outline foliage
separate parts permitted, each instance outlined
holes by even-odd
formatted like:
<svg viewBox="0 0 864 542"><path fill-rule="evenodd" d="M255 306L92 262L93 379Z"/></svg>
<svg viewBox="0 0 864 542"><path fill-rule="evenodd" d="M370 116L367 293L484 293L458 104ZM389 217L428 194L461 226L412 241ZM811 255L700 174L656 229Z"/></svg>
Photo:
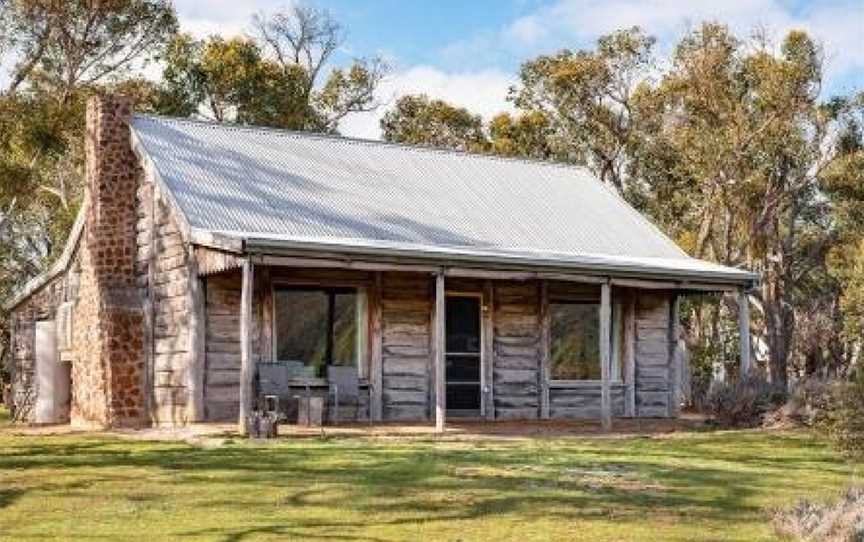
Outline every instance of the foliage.
<svg viewBox="0 0 864 542"><path fill-rule="evenodd" d="M520 72L520 86L513 90L512 100L521 109L528 111L543 111L557 133L551 143L561 152L576 161L591 165L601 180L623 191L624 187L624 173L628 160L628 148L633 144L637 133L638 117L633 114L633 100L639 89L636 83L651 69L654 38L646 35L637 26L600 37L595 51L575 51L565 50L550 56L541 56L524 64Z"/></svg>
<svg viewBox="0 0 864 542"><path fill-rule="evenodd" d="M176 19L170 3L164 0L124 0L55 2L47 0L10 0L0 3L0 50L12 64L3 67L8 71L8 86L0 90L0 202L0 300L5 300L15 286L42 270L61 250L83 193L84 104L88 96L103 89L123 85L122 81L153 58L176 29ZM0 360L8 356L8 314L0 311Z"/></svg>
<svg viewBox="0 0 864 542"><path fill-rule="evenodd" d="M275 539L478 540L574 539L574 533L585 540L769 540L773 534L763 511L787 505L804 493L815 499L836 495L861 466L837 461L837 456L824 442L804 433L768 432L681 432L649 438L603 438L548 435L514 439L475 434L466 425L467 435L407 436L396 427L387 437L283 438L262 445L221 435L184 442L135 439L80 433L51 436L22 434L21 428L0 429L0 520L6 537L16 540L41 539L122 538L132 532L146 532L154 541L183 538L232 540Z"/></svg>
<svg viewBox="0 0 864 542"><path fill-rule="evenodd" d="M839 542L861 542L864 538L864 488L854 487L848 489L840 498L831 503L814 502L808 499L801 500L789 507L774 512L773 523L775 531L779 536L804 541Z"/></svg>
<svg viewBox="0 0 864 542"><path fill-rule="evenodd" d="M722 427L734 428L757 427L762 426L765 415L784 403L785 397L785 391L776 385L772 385L758 375L752 375L745 378L737 378L733 383L723 382L716 382L709 392L707 398L708 410L715 422Z"/></svg>
<svg viewBox="0 0 864 542"><path fill-rule="evenodd" d="M534 159L554 159L565 160L567 156L558 156L552 144L554 137L554 130L548 116L540 111L532 111L514 115L503 113L496 116L489 122L489 134L492 153L504 156L516 156Z"/></svg>
<svg viewBox="0 0 864 542"><path fill-rule="evenodd" d="M469 113L465 108L455 107L441 100L433 100L424 95L406 95L397 101L394 108L386 113L381 120L382 134L385 140L409 144L435 146L467 151L481 152L486 150L488 144L483 129L481 116Z"/></svg>
<svg viewBox="0 0 864 542"><path fill-rule="evenodd" d="M692 256L759 272L762 283L749 294L757 366L778 386L785 386L789 375L843 374L862 352L864 270L861 235L864 217L864 93L825 98L822 94L823 54L816 40L802 31L791 31L777 44L758 31L742 40L721 24L705 22L684 35L664 62L655 58L654 39L638 28L620 30L599 38L595 48L540 56L524 64L510 96L518 112L495 117L485 128L467 111L444 117L443 128L423 130L424 103L414 100L388 113L385 139L466 148L507 155L547 158L584 165L650 217ZM688 306L688 341L702 370L738 357L726 351L737 337L724 321L737 315L739 300L730 296ZM448 137L455 127L468 127L470 144L463 137ZM460 111L449 104L435 103L435 112ZM387 129L405 124L406 130Z"/></svg>
<svg viewBox="0 0 864 542"><path fill-rule="evenodd" d="M295 3L285 11L254 18L258 37L225 39L217 35L205 40L197 40L184 33L174 39L163 55L164 71L155 108L168 114L183 116L201 114L220 122L233 122L302 130L335 131L340 120L350 113L371 110L378 106L373 94L388 68L377 58L355 60L349 67L334 69L324 78L326 63L342 42L342 29L327 12Z"/></svg>
<svg viewBox="0 0 864 542"><path fill-rule="evenodd" d="M825 418L821 422L822 427L835 446L845 455L858 458L864 457L864 371L858 369L848 381L837 383L832 391Z"/></svg>
<svg viewBox="0 0 864 542"><path fill-rule="evenodd" d="M791 390L785 403L778 409L766 416L765 425L771 427L818 427L824 423L832 406L832 399L838 384L831 380L815 377L809 377L795 383Z"/></svg>

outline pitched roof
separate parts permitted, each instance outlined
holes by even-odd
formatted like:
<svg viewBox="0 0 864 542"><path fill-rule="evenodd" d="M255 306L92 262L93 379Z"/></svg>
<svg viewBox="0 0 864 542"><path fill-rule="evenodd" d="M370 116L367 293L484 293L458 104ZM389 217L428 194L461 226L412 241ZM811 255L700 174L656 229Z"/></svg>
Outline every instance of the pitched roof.
<svg viewBox="0 0 864 542"><path fill-rule="evenodd" d="M280 242L303 245L444 257L478 257L511 262L528 261L574 267L584 264L615 265L635 269L655 269L746 283L755 277L750 273L690 258L663 233L585 169L568 165L511 159L331 136L140 115L133 117L132 132L191 228L224 235L267 246Z"/></svg>

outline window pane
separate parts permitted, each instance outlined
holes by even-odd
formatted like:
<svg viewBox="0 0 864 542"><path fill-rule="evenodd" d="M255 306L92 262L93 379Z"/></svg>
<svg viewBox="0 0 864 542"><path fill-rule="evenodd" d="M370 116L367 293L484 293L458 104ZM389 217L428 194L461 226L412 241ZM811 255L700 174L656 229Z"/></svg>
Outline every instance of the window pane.
<svg viewBox="0 0 864 542"><path fill-rule="evenodd" d="M601 379L600 368L599 341L599 304L550 303L551 329L550 362L552 379L581 380L597 380Z"/></svg>
<svg viewBox="0 0 864 542"><path fill-rule="evenodd" d="M333 357L332 364L337 365L354 365L357 357L358 320L357 316L357 294L352 293L336 293L334 301Z"/></svg>
<svg viewBox="0 0 864 542"><path fill-rule="evenodd" d="M279 289L275 293L275 313L277 356L278 361L299 361L312 368L315 375L323 374L323 367L326 363L328 330L328 297L324 291Z"/></svg>

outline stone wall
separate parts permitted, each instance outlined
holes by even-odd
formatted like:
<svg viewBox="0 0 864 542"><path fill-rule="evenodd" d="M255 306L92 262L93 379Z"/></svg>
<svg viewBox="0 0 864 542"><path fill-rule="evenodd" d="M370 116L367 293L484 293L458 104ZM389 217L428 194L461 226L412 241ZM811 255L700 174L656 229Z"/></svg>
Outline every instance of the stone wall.
<svg viewBox="0 0 864 542"><path fill-rule="evenodd" d="M137 189L143 173L131 149L128 122L131 118L131 104L127 98L107 97L92 98L87 105L86 160L86 181L90 201L80 247L81 274L78 299L74 311L74 340L72 422L108 426L137 426L145 423L144 368L143 311L141 290L137 283L135 270Z"/></svg>

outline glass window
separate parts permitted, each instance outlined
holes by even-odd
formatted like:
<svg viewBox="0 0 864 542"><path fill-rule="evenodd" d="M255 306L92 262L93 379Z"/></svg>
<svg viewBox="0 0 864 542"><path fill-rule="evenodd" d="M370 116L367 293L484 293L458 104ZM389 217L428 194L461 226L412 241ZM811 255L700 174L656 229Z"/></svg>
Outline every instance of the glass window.
<svg viewBox="0 0 864 542"><path fill-rule="evenodd" d="M277 288L274 293L275 331L276 357L278 361L294 361L302 363L307 369L309 376L326 376L326 365L356 365L358 360L361 329L358 299L358 293L352 289Z"/></svg>
<svg viewBox="0 0 864 542"><path fill-rule="evenodd" d="M572 303L550 302L549 307L551 321L550 326L550 366L551 378L557 380L601 380L599 345L599 303Z"/></svg>

